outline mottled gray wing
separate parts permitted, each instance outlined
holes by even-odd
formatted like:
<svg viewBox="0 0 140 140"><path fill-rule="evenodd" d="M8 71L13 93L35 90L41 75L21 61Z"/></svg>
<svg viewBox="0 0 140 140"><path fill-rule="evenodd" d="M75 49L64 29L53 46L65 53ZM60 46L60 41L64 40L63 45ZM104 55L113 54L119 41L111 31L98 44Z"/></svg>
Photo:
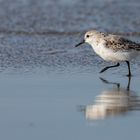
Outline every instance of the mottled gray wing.
<svg viewBox="0 0 140 140"><path fill-rule="evenodd" d="M119 51L119 50L123 51L134 50L140 51L140 44L134 42L119 36L113 35L108 35L106 38L106 47L111 49L111 48L115 51Z"/></svg>

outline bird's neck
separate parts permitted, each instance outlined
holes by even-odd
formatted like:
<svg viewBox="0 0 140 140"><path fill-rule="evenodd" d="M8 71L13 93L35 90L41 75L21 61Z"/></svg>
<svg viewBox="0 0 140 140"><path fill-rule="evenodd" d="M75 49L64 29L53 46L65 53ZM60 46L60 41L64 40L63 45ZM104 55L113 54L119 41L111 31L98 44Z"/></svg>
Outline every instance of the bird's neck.
<svg viewBox="0 0 140 140"><path fill-rule="evenodd" d="M93 47L96 47L105 43L104 39L102 38L96 38L98 39L95 38L94 40L90 40L92 41L88 43Z"/></svg>
<svg viewBox="0 0 140 140"><path fill-rule="evenodd" d="M103 39L97 39L99 40L95 40L89 43L92 47L95 52L99 55L103 54L102 53L102 49L103 50L105 44L105 40Z"/></svg>

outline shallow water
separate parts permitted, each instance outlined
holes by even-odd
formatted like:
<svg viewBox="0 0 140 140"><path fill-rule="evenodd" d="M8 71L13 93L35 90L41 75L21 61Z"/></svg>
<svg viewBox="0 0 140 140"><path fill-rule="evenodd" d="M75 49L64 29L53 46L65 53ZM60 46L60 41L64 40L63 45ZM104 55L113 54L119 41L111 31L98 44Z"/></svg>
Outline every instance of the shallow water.
<svg viewBox="0 0 140 140"><path fill-rule="evenodd" d="M127 89L128 82L128 78L124 76L108 74L102 75L98 75L95 73L82 73L80 74L60 74L51 75L43 74L17 75L1 74L0 77L1 92L0 95L0 115L1 113L0 122L0 128L1 138L5 140L10 139L18 140L19 139L35 139L33 140L42 139L83 139L126 139L130 140L133 139L138 140L140 136L139 131L140 127L139 123L140 119L140 90L139 86L140 82L140 77L132 77L129 92ZM109 81L109 82L120 83L120 88L117 88L117 84L105 83L98 77L101 77ZM98 99L98 104L97 101L97 97L101 96L104 94L108 97L102 97L102 99Z"/></svg>
<svg viewBox="0 0 140 140"><path fill-rule="evenodd" d="M116 140L120 139L135 140L139 140L140 136L139 130L140 114L140 63L139 58L131 63L133 76L130 80L125 76L127 73L126 64L122 63L120 67L116 69L109 70L103 74L99 74L100 69L111 64L104 61L96 55L88 45L78 48L73 48L82 38L85 31L95 28L102 31L119 34L129 38L140 43L140 18L139 14L140 4L139 0L88 0L61 0L57 1L53 0L41 0L37 1L33 0L0 0L0 90L0 138L3 140L36 140L41 139L48 140L66 140L79 139L83 140L87 139L106 140L112 139Z"/></svg>

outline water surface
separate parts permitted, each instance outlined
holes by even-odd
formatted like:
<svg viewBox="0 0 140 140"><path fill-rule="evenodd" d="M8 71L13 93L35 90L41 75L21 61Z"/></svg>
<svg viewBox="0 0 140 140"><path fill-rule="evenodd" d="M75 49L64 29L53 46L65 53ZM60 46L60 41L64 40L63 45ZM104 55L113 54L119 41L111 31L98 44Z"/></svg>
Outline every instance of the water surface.
<svg viewBox="0 0 140 140"><path fill-rule="evenodd" d="M1 74L0 77L1 92L0 95L0 110L1 114L0 125L1 138L6 140L7 139L35 139L33 140L42 139L103 139L122 139L127 138L128 140L135 139L139 139L139 130L140 112L139 110L140 106L139 102L140 90L139 86L140 82L140 77L132 77L129 92L127 88L128 84L128 78L124 76L120 76L119 74L111 75L113 74L98 75L95 73L81 73L79 74L57 74L53 75L41 74L20 75L18 74L14 75L4 74L6 75ZM99 78L100 76L111 83L106 83ZM98 111L93 109L95 105L99 106ZM112 84L111 82L120 84L118 89L117 84ZM98 99L98 104L97 101L97 97L102 97L102 99ZM106 95L106 97L100 96L104 94ZM102 106L102 109L99 107Z"/></svg>

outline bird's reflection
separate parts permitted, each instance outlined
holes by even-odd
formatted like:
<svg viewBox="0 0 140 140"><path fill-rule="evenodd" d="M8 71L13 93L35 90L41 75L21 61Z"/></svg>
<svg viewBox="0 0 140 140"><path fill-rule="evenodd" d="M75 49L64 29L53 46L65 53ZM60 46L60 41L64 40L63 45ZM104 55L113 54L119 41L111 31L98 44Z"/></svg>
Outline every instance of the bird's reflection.
<svg viewBox="0 0 140 140"><path fill-rule="evenodd" d="M128 78L128 83L126 87L126 88L121 87L119 83L110 82L102 78L100 78L102 82L103 82L106 84L111 84L116 85L111 88L112 89L102 91L100 95L97 96L94 104L85 106L84 109L85 114L86 118L86 119L91 120L105 119L106 118L112 116L122 115L128 112L129 111L136 110L140 110L140 97L136 95L136 93L135 92L130 90L130 88L131 78Z"/></svg>

